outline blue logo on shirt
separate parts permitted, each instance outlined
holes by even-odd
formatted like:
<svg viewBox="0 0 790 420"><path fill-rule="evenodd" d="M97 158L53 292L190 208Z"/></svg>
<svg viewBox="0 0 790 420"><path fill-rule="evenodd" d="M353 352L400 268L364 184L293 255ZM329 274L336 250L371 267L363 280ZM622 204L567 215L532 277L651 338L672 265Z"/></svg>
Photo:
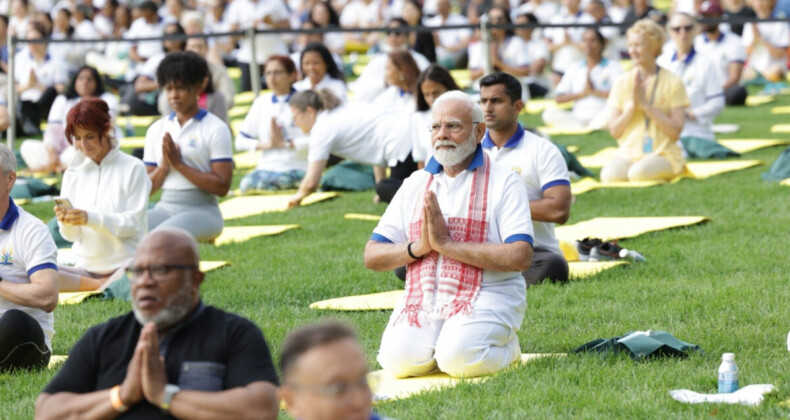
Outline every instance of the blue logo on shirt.
<svg viewBox="0 0 790 420"><path fill-rule="evenodd" d="M0 261L0 265L12 265L12 261L13 249L12 247L5 247L4 249L3 247L2 255Z"/></svg>

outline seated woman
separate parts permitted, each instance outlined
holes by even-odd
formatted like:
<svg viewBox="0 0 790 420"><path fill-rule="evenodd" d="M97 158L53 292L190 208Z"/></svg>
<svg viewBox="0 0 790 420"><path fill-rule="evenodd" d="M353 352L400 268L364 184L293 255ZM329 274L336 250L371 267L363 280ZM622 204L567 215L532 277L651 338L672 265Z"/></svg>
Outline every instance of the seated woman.
<svg viewBox="0 0 790 420"><path fill-rule="evenodd" d="M356 162L374 166L375 178L377 183L384 177L384 167L390 167L391 171L390 177L403 180L416 170L416 165L411 156L411 139L402 135L403 122L401 113L381 113L366 103L349 103L341 105L340 101L325 89L318 92L310 91L296 92L290 102L294 125L309 135L308 165L306 174L300 185L299 190L289 200L289 207L298 206L301 200L317 189L323 172L331 154Z"/></svg>
<svg viewBox="0 0 790 420"><path fill-rule="evenodd" d="M198 100L201 89L209 71L205 60L194 52L171 52L163 59L157 70L157 82L163 89L173 110L170 115L154 122L149 128L146 135L143 160L152 183L152 194L162 188L161 199L148 214L148 226L150 231L165 226L181 228L189 232L199 241L210 241L222 232L224 222L218 206L217 196L225 196L229 190L232 176L232 141L230 129L220 118L199 107Z"/></svg>
<svg viewBox="0 0 790 420"><path fill-rule="evenodd" d="M263 94L254 101L242 124L235 141L236 150L261 150L262 154L255 171L243 177L240 183L240 191L289 189L296 188L303 177L307 168L306 151L301 146L301 153L295 140L305 135L293 125L290 104L290 100L295 91L293 85L297 75L296 67L292 60L285 56L275 55L269 57L264 66L264 76L271 92Z"/></svg>
<svg viewBox="0 0 790 420"><path fill-rule="evenodd" d="M623 72L619 62L604 58L605 40L602 34L595 29L586 29L582 36L582 45L586 60L572 64L565 73L555 90L557 103L574 102L573 109L569 111L556 108L547 108L542 115L543 121L550 126L581 128L586 127L595 130L603 129L609 121L609 113L606 106L606 100L614 82Z"/></svg>
<svg viewBox="0 0 790 420"><path fill-rule="evenodd" d="M25 140L20 146L20 153L24 161L30 170L34 172L61 172L65 169L73 155L73 149L65 135L66 117L73 106L84 98L97 97L105 101L108 105L111 119L117 117L118 107L118 102L115 96L105 91L101 78L95 68L88 66L83 66L77 72L65 94L57 96L49 112L48 123L43 136L43 141L35 140ZM114 126L113 131L115 140L120 138L121 130Z"/></svg>
<svg viewBox="0 0 790 420"><path fill-rule="evenodd" d="M460 90L452 76L445 68L434 64L419 75L416 84L416 110L410 117L410 136L413 141L412 148L412 158L421 169L432 154L431 138L429 127L431 123L431 108L435 100L445 92L455 90Z"/></svg>
<svg viewBox="0 0 790 420"><path fill-rule="evenodd" d="M777 82L783 79L787 71L787 50L790 43L790 24L786 21L777 21L773 22L747 22L743 27L742 42L748 53L747 64L743 76L744 80L751 80L761 77L770 82ZM768 19L772 18L776 0L754 0L752 3L758 19Z"/></svg>
<svg viewBox="0 0 790 420"><path fill-rule="evenodd" d="M724 109L725 103L723 84L720 73L710 56L695 52L694 41L697 25L696 19L684 12L676 12L668 22L672 44L657 60L658 65L680 77L684 84L690 105L685 111L685 122L680 135L680 141L692 157L701 157L708 158L713 156L702 156L697 153L714 149L725 148L716 144L712 128L714 120ZM722 151L726 158L728 149ZM731 155L738 155L730 150Z"/></svg>
<svg viewBox="0 0 790 420"><path fill-rule="evenodd" d="M86 291L97 289L115 273L122 274L124 262L133 256L138 242L147 232L146 215L151 182L145 172L144 164L137 159L121 151L117 140L113 137L112 118L107 103L100 99L89 97L75 104L67 114L65 136L75 149L75 154L63 176L61 195L69 199L72 208L58 206L54 208L61 234L65 239L73 242L72 249L77 257L75 266L58 266L60 292Z"/></svg>
<svg viewBox="0 0 790 420"><path fill-rule="evenodd" d="M414 95L416 87L416 80L420 73L419 69L415 61L407 51L397 51L388 53L388 58L386 65L384 78L387 89L376 97L372 104L372 106L384 112L396 112L400 111L413 112L415 108L415 102Z"/></svg>
<svg viewBox="0 0 790 420"><path fill-rule="evenodd" d="M40 121L49 114L52 105L57 95L64 91L67 80L67 72L65 63L60 59L48 54L48 43L31 43L27 45L28 52L17 54L14 65L16 89L21 105L22 132L26 135L36 136L41 134L40 127ZM26 36L29 39L44 39L48 37L47 29L39 22L30 22Z"/></svg>
<svg viewBox="0 0 790 420"><path fill-rule="evenodd" d="M618 156L601 169L601 182L661 180L670 180L681 173L685 164L683 153L677 141L685 121L685 110L689 102L682 80L671 72L661 69L655 62L665 40L664 30L656 23L648 19L641 19L627 30L627 44L634 68L618 78L613 87L607 103L612 113L608 129L619 145Z"/></svg>
<svg viewBox="0 0 790 420"><path fill-rule="evenodd" d="M300 59L301 70L303 77L301 81L294 83L293 87L298 91L305 90L311 90L328 89L338 98L345 102L347 90L343 74L338 68L336 63L327 47L319 43L310 43L303 49Z"/></svg>

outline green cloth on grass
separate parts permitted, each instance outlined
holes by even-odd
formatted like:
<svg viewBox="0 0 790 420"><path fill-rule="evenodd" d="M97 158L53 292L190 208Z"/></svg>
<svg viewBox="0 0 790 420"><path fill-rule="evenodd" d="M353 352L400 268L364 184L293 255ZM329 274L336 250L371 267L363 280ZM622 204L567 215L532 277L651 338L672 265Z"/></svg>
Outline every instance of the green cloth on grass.
<svg viewBox="0 0 790 420"><path fill-rule="evenodd" d="M768 181L780 181L787 178L790 178L790 147L787 147L777 158L771 166L768 171L763 173L762 176L763 180Z"/></svg>
<svg viewBox="0 0 790 420"><path fill-rule="evenodd" d="M57 220L54 216L47 224L48 229L58 249L65 248L70 248L73 244L63 238L59 231L59 227L57 221Z"/></svg>
<svg viewBox="0 0 790 420"><path fill-rule="evenodd" d="M699 346L679 340L670 333L663 331L655 331L651 330L646 332L637 331L628 333L622 336L606 339L597 339L582 345L572 352L581 353L588 352L605 354L626 353L635 361L639 361L660 356L668 357L687 357L691 351L703 351Z"/></svg>
<svg viewBox="0 0 790 420"><path fill-rule="evenodd" d="M36 197L47 195L56 195L60 192L57 187L49 185L39 179L27 177L17 177L14 185L10 193L11 197L15 199L30 199Z"/></svg>
<svg viewBox="0 0 790 420"><path fill-rule="evenodd" d="M702 159L721 159L731 157L739 157L740 154L712 140L688 136L680 138L680 140L689 158Z"/></svg>
<svg viewBox="0 0 790 420"><path fill-rule="evenodd" d="M128 301L131 301L131 286L128 278L125 273L121 277L108 286L104 291L103 297L108 300L117 299Z"/></svg>
<svg viewBox="0 0 790 420"><path fill-rule="evenodd" d="M375 180L372 167L370 166L348 161L344 161L328 169L323 175L321 181L321 188L326 191L332 191L336 190L345 191L361 191L373 189L375 186Z"/></svg>
<svg viewBox="0 0 790 420"><path fill-rule="evenodd" d="M594 177L594 175L581 164L573 154L569 152L565 146L561 144L554 143L560 151L566 163L568 170L574 172L582 178L587 177Z"/></svg>

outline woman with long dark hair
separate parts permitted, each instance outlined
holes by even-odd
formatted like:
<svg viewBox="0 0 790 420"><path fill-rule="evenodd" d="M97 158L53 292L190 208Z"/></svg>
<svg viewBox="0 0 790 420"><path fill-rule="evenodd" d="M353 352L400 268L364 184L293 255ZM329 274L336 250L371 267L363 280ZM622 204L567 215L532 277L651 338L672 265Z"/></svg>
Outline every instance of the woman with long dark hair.
<svg viewBox="0 0 790 420"><path fill-rule="evenodd" d="M338 67L329 50L326 46L320 43L309 43L302 52L300 59L300 65L303 78L301 81L294 83L294 88L298 91L328 89L339 99L344 102L346 101L346 92L347 90L343 74Z"/></svg>

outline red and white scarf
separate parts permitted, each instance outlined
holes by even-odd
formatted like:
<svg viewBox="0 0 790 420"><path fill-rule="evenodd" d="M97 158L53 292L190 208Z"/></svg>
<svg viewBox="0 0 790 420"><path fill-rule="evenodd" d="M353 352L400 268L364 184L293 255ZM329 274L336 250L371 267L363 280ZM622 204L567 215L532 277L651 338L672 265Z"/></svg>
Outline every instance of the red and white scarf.
<svg viewBox="0 0 790 420"><path fill-rule="evenodd" d="M440 266L439 279L436 278L439 255L435 250L407 266L405 307L398 320L405 317L410 325L421 327L420 319L447 319L457 314L471 314L472 306L478 294L482 283L483 269L443 256ZM485 242L488 230L487 211L489 189L490 163L489 156L483 152L483 165L476 170L472 177L468 211L467 217L450 217L446 223L452 240L460 242L479 243ZM418 240L420 236L423 222L422 218L425 193L429 190L433 177L429 178L422 195L415 205L411 222L409 226L408 238L410 242Z"/></svg>

